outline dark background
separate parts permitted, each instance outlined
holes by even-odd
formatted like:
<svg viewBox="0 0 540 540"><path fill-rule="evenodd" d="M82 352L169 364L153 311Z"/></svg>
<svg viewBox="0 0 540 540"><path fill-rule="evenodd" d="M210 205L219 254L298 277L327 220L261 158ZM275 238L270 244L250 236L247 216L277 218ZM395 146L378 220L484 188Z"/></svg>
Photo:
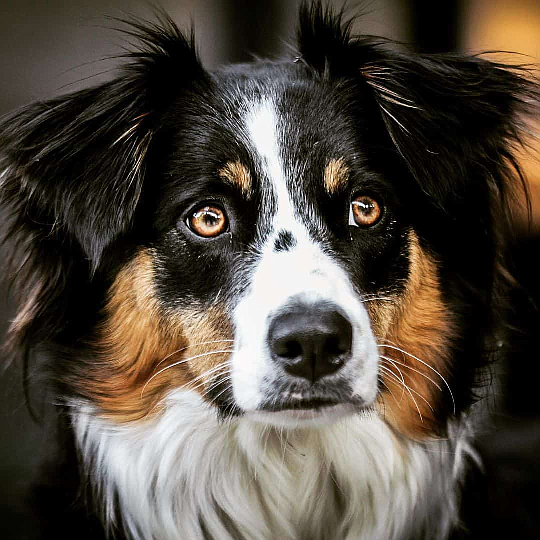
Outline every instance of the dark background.
<svg viewBox="0 0 540 540"><path fill-rule="evenodd" d="M478 497L473 500L473 512L479 538L485 534L493 537L540 538L540 519L537 508L540 489L540 355L536 343L540 322L534 303L540 302L538 254L540 250L540 165L529 159L524 161L531 183L533 218L529 225L522 214L520 232L509 256L526 295L519 296L515 322L522 330L507 363L498 374L492 417L492 429L481 435L478 444L486 463L487 483L478 482ZM52 0L48 1L4 0L0 5L0 115L35 99L44 99L106 80L112 76L117 60L104 58L121 52L122 38L110 28L116 25L109 17L124 17L130 14L152 16L149 2L121 0ZM387 36L410 44L415 48L426 52L500 50L523 52L527 57L501 56L508 61L538 63L540 56L540 0L472 0L468 1L375 0L361 4L365 16L357 23L357 31ZM276 56L287 51L286 44L294 35L297 1L277 0L161 0L161 4L182 27L188 29L193 19L201 57L210 69L222 63L250 60L252 54ZM18 366L12 366L4 373L0 373L0 539L34 539L39 537L39 526L27 513L25 499L28 485L37 474L43 455L54 449L54 425L49 419L54 403L48 395L40 396L39 384L33 386L42 420L38 424L30 418L22 392L21 375ZM6 291L0 288L0 337L12 313ZM359 3L350 1L351 14Z"/></svg>

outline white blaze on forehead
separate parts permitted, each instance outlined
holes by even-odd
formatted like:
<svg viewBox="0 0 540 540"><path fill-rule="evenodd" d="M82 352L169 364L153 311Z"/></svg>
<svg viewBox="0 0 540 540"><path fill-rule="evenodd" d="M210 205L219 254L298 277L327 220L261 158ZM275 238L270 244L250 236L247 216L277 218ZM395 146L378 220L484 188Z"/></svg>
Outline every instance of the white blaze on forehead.
<svg viewBox="0 0 540 540"><path fill-rule="evenodd" d="M332 304L350 321L353 331L352 358L341 371L341 377L347 377L353 393L369 403L376 397L378 349L371 331L368 313L353 288L346 270L332 257L324 252L321 245L311 236L301 217L296 214L288 187L298 180L297 175L304 167L304 163L283 163L284 144L295 144L294 137L287 137L286 126L280 117L274 102L269 97L252 104L247 111L245 118L249 146L259 167L257 173L266 190L271 190L276 200L277 209L272 219L273 230L260 250L260 257L252 269L250 285L240 299L234 311L235 339L234 351L231 357L231 380L236 404L245 411L256 411L260 404L274 398L273 385L281 376L268 346L269 321L292 302L300 302L307 308L320 302ZM274 240L281 229L291 233L296 241L290 250L274 250ZM295 190L294 196L296 204L308 204L308 200L298 201L302 192Z"/></svg>
<svg viewBox="0 0 540 540"><path fill-rule="evenodd" d="M253 105L247 114L246 122L250 140L261 162L262 171L271 184L277 203L277 209L273 221L275 230L283 228L297 230L299 224L294 215L294 210L287 187L287 174L283 167L282 156L280 149L280 144L284 139L283 127L280 123L274 102L267 98Z"/></svg>
<svg viewBox="0 0 540 540"><path fill-rule="evenodd" d="M247 125L250 137L256 151L262 159L268 175L272 182L277 183L285 183L280 156L277 138L278 134L277 116L274 105L270 100L265 100L252 107L248 114L247 121Z"/></svg>

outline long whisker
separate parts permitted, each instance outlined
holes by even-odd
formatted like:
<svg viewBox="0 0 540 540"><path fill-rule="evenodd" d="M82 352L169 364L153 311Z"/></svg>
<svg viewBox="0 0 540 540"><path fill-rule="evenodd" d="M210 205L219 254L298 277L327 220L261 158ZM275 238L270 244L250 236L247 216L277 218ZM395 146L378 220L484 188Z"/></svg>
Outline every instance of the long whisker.
<svg viewBox="0 0 540 540"><path fill-rule="evenodd" d="M396 404L401 410L401 405L397 400L394 394L390 388L384 381L380 376L378 379L381 384L387 389L392 397L396 403Z"/></svg>
<svg viewBox="0 0 540 540"><path fill-rule="evenodd" d="M388 368L384 366L381 366L381 369L385 370L389 375L392 378L398 382L400 382L409 394L411 398L414 403L420 418L420 419L423 424L423 417L420 410L417 402L415 399L411 390L404 382L399 379L393 371Z"/></svg>
<svg viewBox="0 0 540 540"><path fill-rule="evenodd" d="M190 386L190 384L183 386L184 389L191 390L196 390L201 387L207 385L207 391L217 386L225 379L231 379L230 375L222 378L223 372L218 372L213 374L208 379L204 380L195 386Z"/></svg>
<svg viewBox="0 0 540 540"><path fill-rule="evenodd" d="M385 356L386 355L380 355L380 357L394 364L394 363L404 367L417 373L425 378L435 385L441 392L443 390L442 389L440 385L435 381L431 378L422 372L415 368L409 365L402 362L400 362L393 358Z"/></svg>
<svg viewBox="0 0 540 540"><path fill-rule="evenodd" d="M220 392L212 399L217 400L220 396L231 388L231 385L229 384Z"/></svg>
<svg viewBox="0 0 540 540"><path fill-rule="evenodd" d="M402 389L401 401L402 401L404 396L405 392L407 386L401 373L400 372L401 378L392 370L389 368L381 364L381 369L393 375L396 380L401 383ZM398 371L399 373L399 367L398 369L397 367Z"/></svg>
<svg viewBox="0 0 540 540"><path fill-rule="evenodd" d="M232 377L229 375L222 377L222 373L216 373L206 381L203 382L193 388L186 386L185 388L193 391L201 387L206 385L208 382L213 381L210 385L205 388L206 392L209 392L214 389L219 387L224 383L228 383L226 389L230 388L231 386ZM223 393L221 392L216 398L220 396Z"/></svg>
<svg viewBox="0 0 540 540"><path fill-rule="evenodd" d="M166 356L159 362L156 364L155 369L165 361L172 356L193 347L205 345L210 344L214 344L228 342L233 342L233 339L224 339L220 340L214 340L195 343L189 345L174 351Z"/></svg>
<svg viewBox="0 0 540 540"><path fill-rule="evenodd" d="M211 381L215 381L206 388L207 391L210 391L220 386L225 383L229 383L232 381L232 377L231 375L221 376L223 374L219 373L214 375L208 380ZM232 386L229 384L228 387Z"/></svg>
<svg viewBox="0 0 540 540"><path fill-rule="evenodd" d="M212 355L218 354L229 353L233 352L231 348L226 350L211 351L204 353L198 354L174 363L170 365L163 368L156 373L150 377L143 387L141 394L141 399L148 384L156 377L165 371L173 367L175 367L189 361L199 358Z"/></svg>
<svg viewBox="0 0 540 540"><path fill-rule="evenodd" d="M403 384L404 385L406 384L405 381L403 374L400 369L399 367L394 364L392 364L395 369L397 370L397 374L393 371L386 367L386 369L391 371L393 373L398 376L400 380ZM382 364L381 367L383 367Z"/></svg>
<svg viewBox="0 0 540 540"><path fill-rule="evenodd" d="M213 379L218 377L222 374L219 370L225 370L226 373L229 364L225 363L214 367L206 371L200 375L191 380L185 387L191 390L194 390L203 386ZM191 387L191 384L200 380L202 379L202 382L195 386L196 387ZM208 375L215 374L209 379L205 379ZM230 373L230 370L227 371Z"/></svg>
<svg viewBox="0 0 540 540"><path fill-rule="evenodd" d="M228 376L221 379L220 379L218 383L211 384L208 390L210 390L213 388L218 386L223 381L230 381L232 378ZM208 381L204 381L206 382L210 381L214 379L218 379L220 377L221 373L217 373L210 377ZM149 416L151 412L157 408L158 404L155 404L153 408L145 415ZM190 387L190 390L195 390L195 388L191 389Z"/></svg>
<svg viewBox="0 0 540 540"><path fill-rule="evenodd" d="M453 413L456 414L456 405L453 393L447 380L443 377L441 373L427 363L410 353L396 346L387 343L383 343L378 346L387 347L396 350L403 353L416 360L430 369L439 376L446 386L450 394L452 400L453 406Z"/></svg>
<svg viewBox="0 0 540 540"><path fill-rule="evenodd" d="M434 410L432 406L426 398L421 394L417 391L411 387L407 385L405 385L409 391L415 394L426 403L433 413L434 411Z"/></svg>
<svg viewBox="0 0 540 540"><path fill-rule="evenodd" d="M391 408L387 408L383 398L381 394L377 395L377 399L382 407L382 412L384 419L388 413L392 415L393 416L395 421L397 422L397 420L395 412ZM392 396L397 405L400 410L402 409L401 405L396 399L389 387L381 378L379 378L380 382L386 387Z"/></svg>

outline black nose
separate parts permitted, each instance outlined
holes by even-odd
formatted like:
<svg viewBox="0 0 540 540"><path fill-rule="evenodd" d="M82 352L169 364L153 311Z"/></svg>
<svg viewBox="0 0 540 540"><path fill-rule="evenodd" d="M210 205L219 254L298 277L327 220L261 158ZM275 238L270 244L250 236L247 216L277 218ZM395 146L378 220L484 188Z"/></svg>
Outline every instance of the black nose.
<svg viewBox="0 0 540 540"><path fill-rule="evenodd" d="M350 357L352 342L352 325L334 306L327 303L318 303L313 305L293 306L286 311L277 315L271 322L268 335L268 342L273 360L279 363L289 374L307 379L312 382L338 371Z"/></svg>

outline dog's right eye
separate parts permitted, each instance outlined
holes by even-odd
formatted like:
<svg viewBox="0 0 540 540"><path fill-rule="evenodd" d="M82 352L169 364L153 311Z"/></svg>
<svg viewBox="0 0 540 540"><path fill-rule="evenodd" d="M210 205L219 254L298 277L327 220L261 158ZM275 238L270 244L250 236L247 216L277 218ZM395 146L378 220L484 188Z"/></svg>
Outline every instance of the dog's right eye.
<svg viewBox="0 0 540 540"><path fill-rule="evenodd" d="M206 238L211 238L216 237L228 230L228 221L224 210L216 205L204 205L194 209L187 218L187 225L196 235Z"/></svg>

